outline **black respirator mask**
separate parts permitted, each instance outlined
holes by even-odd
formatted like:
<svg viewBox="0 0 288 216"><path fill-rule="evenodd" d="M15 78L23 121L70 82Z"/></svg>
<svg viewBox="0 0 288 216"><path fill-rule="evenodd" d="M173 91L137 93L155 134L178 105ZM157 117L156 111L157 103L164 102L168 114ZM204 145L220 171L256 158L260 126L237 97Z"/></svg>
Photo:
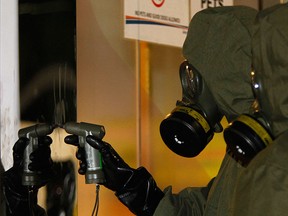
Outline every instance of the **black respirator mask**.
<svg viewBox="0 0 288 216"><path fill-rule="evenodd" d="M273 142L273 138L271 132L270 122L266 119L264 114L259 110L258 97L261 91L261 82L255 80L255 75L254 71L251 72L252 82L252 87L255 99L256 99L252 105L251 114L244 114L239 116L232 122L229 125L224 131L224 138L227 145L234 158L243 165L246 166L252 160L255 155Z"/></svg>
<svg viewBox="0 0 288 216"><path fill-rule="evenodd" d="M176 108L169 114L166 117L160 124L160 133L163 140L170 150L181 156L188 157L195 157L202 151L211 140L213 138L214 132L221 132L223 129L220 123L223 116L219 110L217 105L212 95L205 82L202 78L200 74L188 61L184 61L180 66L179 70L182 89L182 100L176 102Z"/></svg>

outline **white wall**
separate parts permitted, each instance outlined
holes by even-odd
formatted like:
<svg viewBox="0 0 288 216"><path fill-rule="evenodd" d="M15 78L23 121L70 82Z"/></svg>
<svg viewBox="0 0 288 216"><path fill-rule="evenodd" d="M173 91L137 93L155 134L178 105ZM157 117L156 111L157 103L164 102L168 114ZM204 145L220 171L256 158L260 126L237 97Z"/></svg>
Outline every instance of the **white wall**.
<svg viewBox="0 0 288 216"><path fill-rule="evenodd" d="M0 134L1 142L0 148L1 158L1 162L3 165L5 170L12 166L12 147L17 138L17 133L19 126L19 83L18 50L18 0L0 0L0 113L1 126L0 128L1 136Z"/></svg>
<svg viewBox="0 0 288 216"><path fill-rule="evenodd" d="M19 101L18 62L18 0L0 0L0 120L1 124L0 129L0 153L1 157L0 164L0 177L2 177L3 171L12 166L12 147L17 137L17 133L19 126ZM5 215L5 209L3 200L2 191L0 193L0 215ZM2 183L0 179L0 190L2 189Z"/></svg>

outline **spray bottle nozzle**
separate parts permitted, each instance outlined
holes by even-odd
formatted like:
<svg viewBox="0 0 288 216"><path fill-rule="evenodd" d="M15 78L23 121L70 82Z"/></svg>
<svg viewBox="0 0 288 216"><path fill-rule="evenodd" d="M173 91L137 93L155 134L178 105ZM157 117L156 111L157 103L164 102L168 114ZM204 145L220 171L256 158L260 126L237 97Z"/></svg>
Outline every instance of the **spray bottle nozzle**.
<svg viewBox="0 0 288 216"><path fill-rule="evenodd" d="M105 136L105 130L103 126L81 122L80 123L74 122L67 122L63 127L67 133L77 135L79 139L79 145L85 149L85 154L86 158L87 168L85 175L85 179L87 184L96 183L96 184L105 182L104 174L102 170L102 160L100 152L96 149L89 145L86 141L86 137L89 135L95 136L96 138L101 139Z"/></svg>

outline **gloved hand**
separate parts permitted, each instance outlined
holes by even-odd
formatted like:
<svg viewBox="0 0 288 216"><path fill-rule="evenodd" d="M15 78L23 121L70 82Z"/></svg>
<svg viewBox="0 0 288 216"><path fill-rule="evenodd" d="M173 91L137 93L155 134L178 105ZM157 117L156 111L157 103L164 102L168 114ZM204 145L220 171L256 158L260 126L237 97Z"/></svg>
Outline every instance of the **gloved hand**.
<svg viewBox="0 0 288 216"><path fill-rule="evenodd" d="M111 145L92 136L88 136L86 139L90 145L100 151L102 155L102 164L106 182L102 184L114 192L115 190L115 194L124 205L128 207L130 211L137 215L144 216L152 215L161 199L163 198L164 194L157 186L155 181L149 172L143 167L136 169L131 168L118 154L112 147ZM80 167L78 171L81 174L85 174L86 170L86 166L85 153L83 148L78 145L78 136L74 135L70 135L64 138L66 143L78 146L78 150L76 156L80 161Z"/></svg>
<svg viewBox="0 0 288 216"><path fill-rule="evenodd" d="M31 207L35 215L45 215L45 211L41 207L37 205L37 199L38 189L46 184L54 175L52 167L53 163L51 156L50 144L52 143L52 139L48 136L38 137L39 144L38 149L31 153L30 156L31 163L29 165L29 169L36 172L40 177L42 181L40 185L36 186L33 191L29 195L27 187L22 185L23 161L23 154L26 147L29 143L29 140L26 138L19 138L17 142L13 145L13 165L8 171L4 172L3 179L3 186L4 196L6 201L7 211L7 215L19 216L26 215L30 215L29 200L30 195Z"/></svg>

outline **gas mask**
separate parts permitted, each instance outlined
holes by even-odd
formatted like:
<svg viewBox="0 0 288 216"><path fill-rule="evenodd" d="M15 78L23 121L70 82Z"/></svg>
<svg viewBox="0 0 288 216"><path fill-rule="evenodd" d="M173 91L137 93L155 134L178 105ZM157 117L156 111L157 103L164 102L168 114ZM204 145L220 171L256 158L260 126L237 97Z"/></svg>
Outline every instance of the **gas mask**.
<svg viewBox="0 0 288 216"><path fill-rule="evenodd" d="M243 114L238 117L232 122L229 125L224 131L224 138L227 145L231 152L233 157L244 166L248 165L255 155L273 142L273 138L271 133L271 129L269 121L265 117L265 116L259 108L259 101L262 108L267 104L269 104L265 102L265 97L260 98L263 93L261 89L261 81L256 79L253 69L251 73L252 83L252 87L255 99L255 101L252 105L250 114Z"/></svg>
<svg viewBox="0 0 288 216"><path fill-rule="evenodd" d="M169 114L165 118L160 125L160 133L163 140L167 147L175 153L181 156L188 157L195 157L202 151L211 140L213 138L214 132L221 132L223 129L220 123L223 116L219 110L217 105L207 85L196 68L187 62L189 61L184 61L180 66L179 72L182 88L182 100L176 102L176 108Z"/></svg>

